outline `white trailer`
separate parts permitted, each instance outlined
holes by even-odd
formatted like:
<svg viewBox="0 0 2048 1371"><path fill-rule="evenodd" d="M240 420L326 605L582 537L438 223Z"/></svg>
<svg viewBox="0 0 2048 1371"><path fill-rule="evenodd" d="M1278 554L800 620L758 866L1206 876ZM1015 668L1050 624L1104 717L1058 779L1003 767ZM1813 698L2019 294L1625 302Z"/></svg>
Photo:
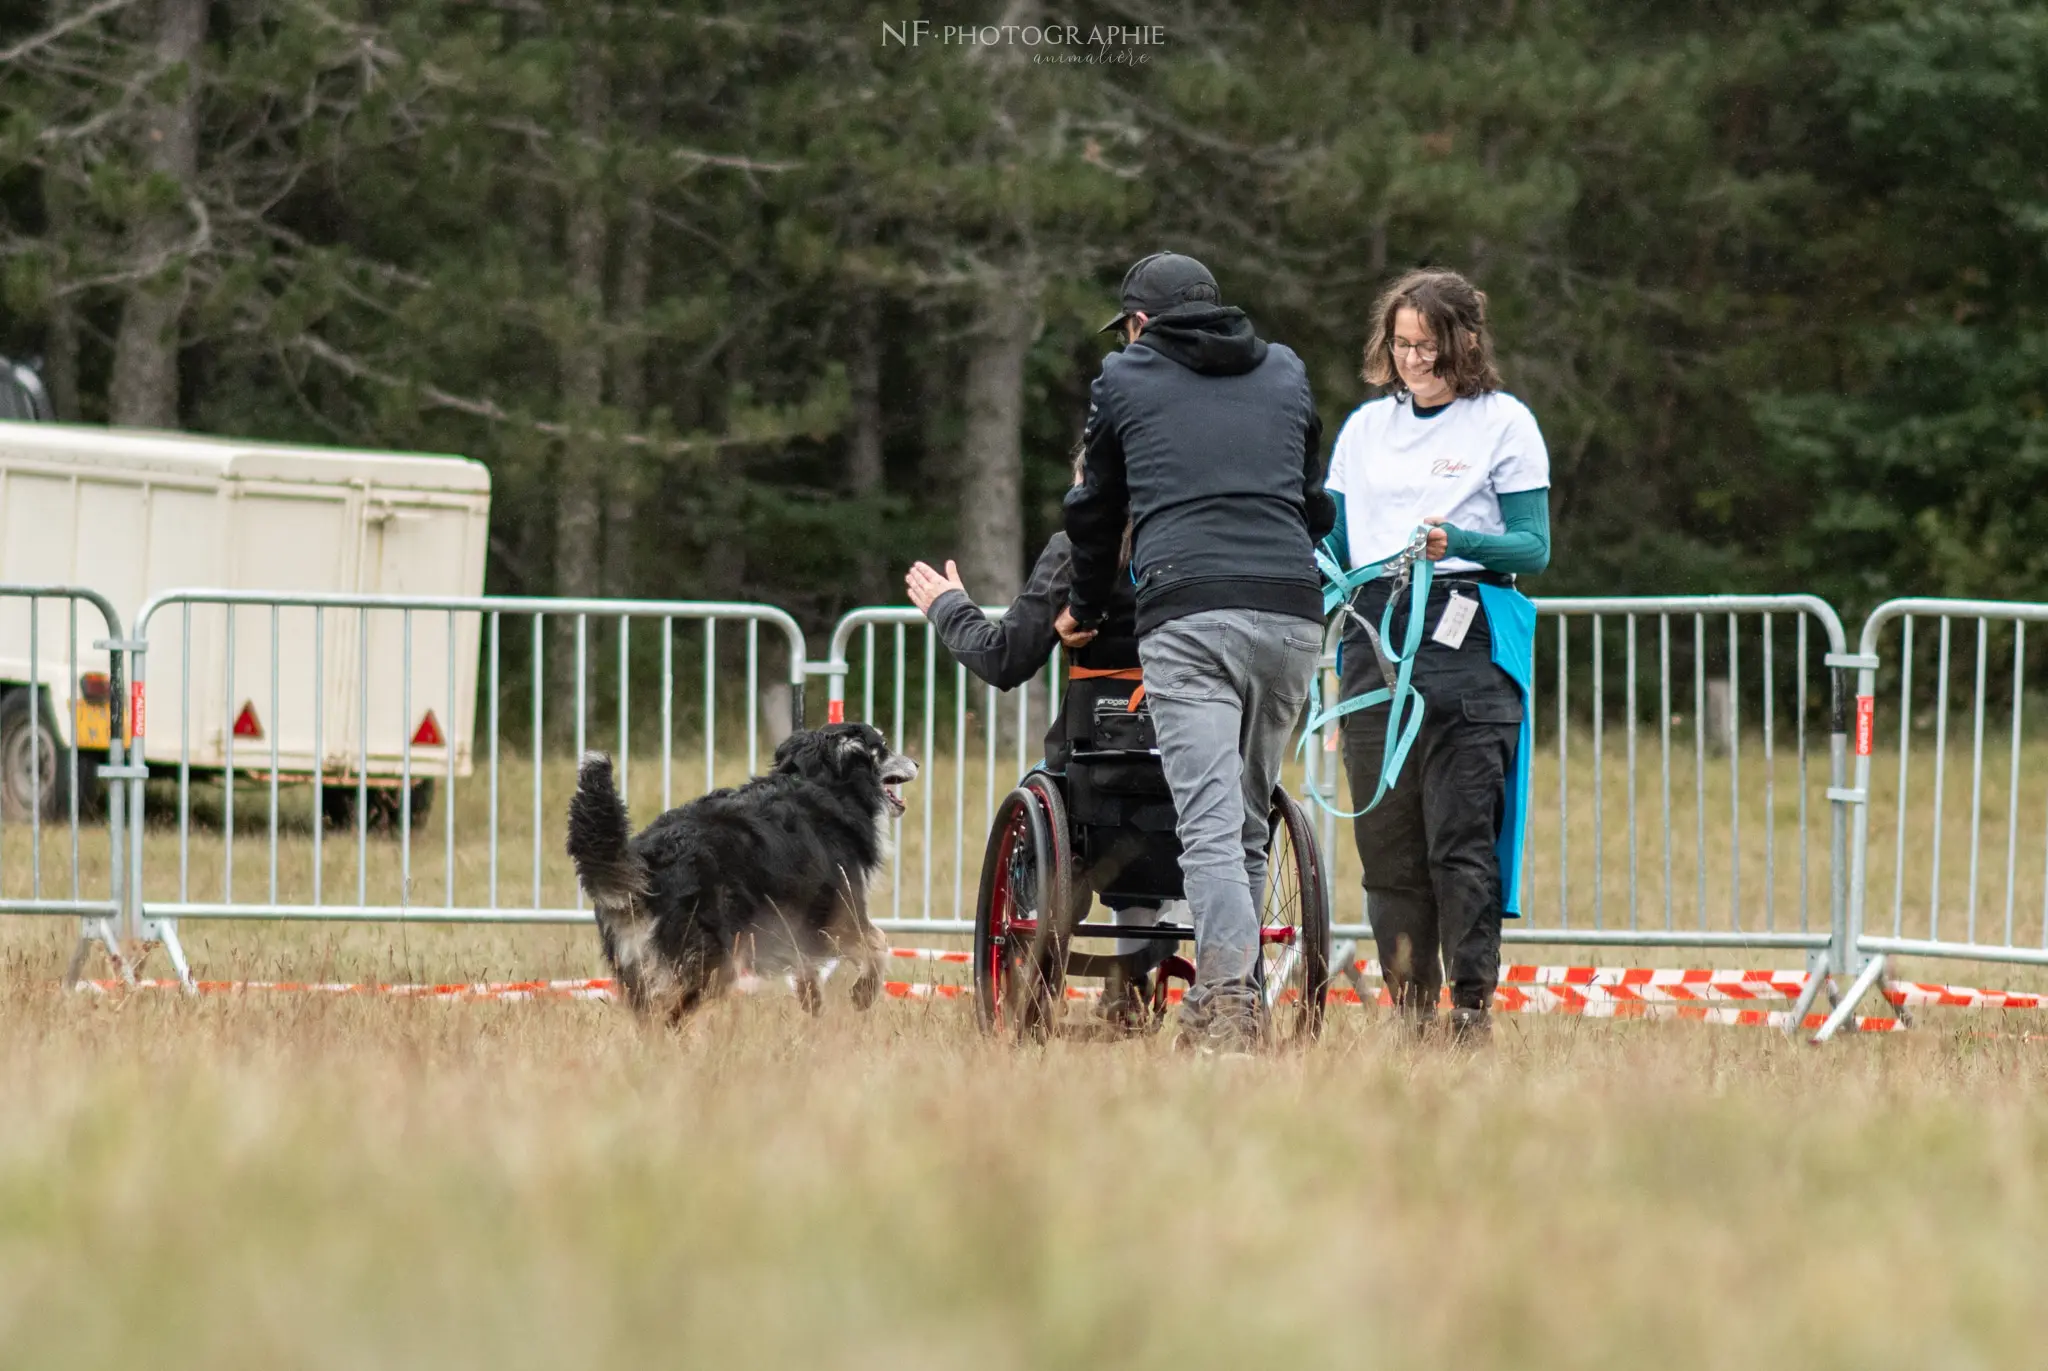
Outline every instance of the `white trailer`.
<svg viewBox="0 0 2048 1371"><path fill-rule="evenodd" d="M144 602L176 589L451 597L482 595L487 542L490 478L482 464L456 457L353 451L168 433L0 420L0 583L86 586L110 600L131 635ZM259 607L234 612L232 664L225 608L171 604L150 622L143 756L150 766L245 772L327 777L347 802L359 775L385 793L399 778L408 752L413 777L439 776L470 773L476 716L479 616L419 612L411 616L408 690L402 614L327 610L317 621L309 608L277 611ZM73 740L84 762L97 761L107 743L106 654L88 646L106 634L95 612L81 608L78 662L72 663L67 606L44 601L32 654L29 604L0 599L0 799L20 813L36 789L53 815L62 806ZM32 719L48 736L37 750L23 744ZM44 784L34 787L27 758L41 755Z"/></svg>

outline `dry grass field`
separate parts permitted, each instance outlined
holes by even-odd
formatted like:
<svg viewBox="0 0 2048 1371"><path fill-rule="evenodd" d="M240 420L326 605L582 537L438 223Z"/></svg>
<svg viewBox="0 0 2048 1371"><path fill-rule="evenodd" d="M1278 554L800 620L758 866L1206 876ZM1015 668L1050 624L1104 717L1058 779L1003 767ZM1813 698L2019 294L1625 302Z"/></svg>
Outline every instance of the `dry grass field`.
<svg viewBox="0 0 2048 1371"><path fill-rule="evenodd" d="M1415 1049L1352 1010L1312 1052L1250 1063L1184 1059L1157 1042L1022 1049L980 1041L962 1004L888 1002L862 1017L836 999L815 1023L780 996L728 1003L679 1035L643 1031L609 1005L408 1003L357 998L64 996L48 984L51 948L17 948L0 999L0 1365L77 1367L979 1366L1383 1365L1692 1367L2028 1364L2037 1347L2048 1137L2039 1046L1939 1032L1811 1050L1762 1031L1515 1019L1489 1055Z"/></svg>
<svg viewBox="0 0 2048 1371"><path fill-rule="evenodd" d="M1369 1012L1343 1007L1314 1049L1248 1063L1189 1058L1160 1041L1017 1046L982 1041L960 1001L888 1001L860 1016L837 994L816 1022L779 994L726 1002L679 1033L644 1030L607 1004L430 1002L305 995L69 994L54 985L74 932L68 921L9 919L0 934L0 1367L554 1367L608 1365L863 1367L1283 1366L1656 1367L2027 1365L2039 1354L2039 1272L2048 1266L2048 1060L2023 1015L1929 1017L1915 1033L1811 1048L1758 1029L1515 1017L1483 1055L1410 1045ZM185 940L203 974L432 980L592 974L596 942L587 929L188 923ZM506 772L499 873L509 900L530 881L531 772ZM481 783L458 790L457 878L466 890L488 870ZM244 790L236 844L238 893L266 882L267 816ZM281 818L284 885L310 884L305 797ZM440 901L440 812L417 838L415 900ZM202 823L188 876L196 899L219 891L221 834ZM150 834L151 893L176 892L175 831ZM553 834L566 781L546 781L544 881L567 880ZM330 832L324 885L352 895L356 852ZM8 831L5 891L26 893L26 844ZM373 839L371 879L395 891L393 846ZM952 776L941 766L912 803L953 804ZM46 841L44 883L69 884L68 852ZM653 768L635 762L636 811L651 814ZM1595 959L1673 965L1697 958L1657 953ZM904 843L914 870L922 826L914 806ZM979 774L963 791L978 841ZM1715 959L1790 966L1785 953Z"/></svg>

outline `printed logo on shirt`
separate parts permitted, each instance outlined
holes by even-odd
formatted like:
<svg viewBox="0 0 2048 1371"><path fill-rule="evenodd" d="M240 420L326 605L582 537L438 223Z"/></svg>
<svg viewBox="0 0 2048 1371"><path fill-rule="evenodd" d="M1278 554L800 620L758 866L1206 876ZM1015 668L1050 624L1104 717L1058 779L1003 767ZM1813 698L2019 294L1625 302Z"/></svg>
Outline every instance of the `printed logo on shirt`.
<svg viewBox="0 0 2048 1371"><path fill-rule="evenodd" d="M1472 470L1470 463L1455 459L1438 459L1431 464L1431 475L1438 477L1453 477Z"/></svg>

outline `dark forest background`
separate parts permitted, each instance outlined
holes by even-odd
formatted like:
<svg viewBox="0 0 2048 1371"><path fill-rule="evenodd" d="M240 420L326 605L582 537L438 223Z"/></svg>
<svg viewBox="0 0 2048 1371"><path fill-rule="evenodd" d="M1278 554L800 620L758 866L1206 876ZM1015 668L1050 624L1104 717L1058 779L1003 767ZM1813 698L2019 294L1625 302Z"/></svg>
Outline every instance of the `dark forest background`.
<svg viewBox="0 0 2048 1371"><path fill-rule="evenodd" d="M1160 246L1200 255L1261 328L1307 357L1329 432L1367 394L1357 375L1370 298L1391 275L1418 262L1457 266L1490 292L1509 386L1532 405L1552 444L1557 552L1543 591L1813 590L1853 609L1901 592L2040 598L2048 591L2048 7L2019 0L1439 0L1435 3L977 5L553 4L532 0L0 0L0 353L39 359L62 418L473 455L494 469L493 591L774 600L816 625L853 603L899 599L906 561L957 555L977 595L1003 599L1050 528L1123 266ZM1044 64L1045 47L944 44L945 24L1159 25L1163 43L1108 45L1115 62ZM915 48L887 37L915 16L932 26Z"/></svg>

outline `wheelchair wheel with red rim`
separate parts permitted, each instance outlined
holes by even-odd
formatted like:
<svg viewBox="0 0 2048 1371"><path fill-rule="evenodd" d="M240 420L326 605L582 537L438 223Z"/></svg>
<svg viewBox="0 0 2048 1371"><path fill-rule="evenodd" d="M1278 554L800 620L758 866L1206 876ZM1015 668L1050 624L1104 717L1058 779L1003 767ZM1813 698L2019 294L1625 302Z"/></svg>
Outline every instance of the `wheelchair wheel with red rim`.
<svg viewBox="0 0 2048 1371"><path fill-rule="evenodd" d="M1276 787L1271 801L1267 888L1261 912L1261 954L1258 970L1276 1042L1310 1041L1321 1033L1330 983L1331 919L1328 873L1307 812L1286 790Z"/></svg>
<svg viewBox="0 0 2048 1371"><path fill-rule="evenodd" d="M1034 775L1004 798L997 811L984 858L975 920L973 971L977 1017L985 1032L1037 1039L1047 1035L1061 1010L1067 945L1073 906L1073 875L1065 806L1050 778Z"/></svg>

